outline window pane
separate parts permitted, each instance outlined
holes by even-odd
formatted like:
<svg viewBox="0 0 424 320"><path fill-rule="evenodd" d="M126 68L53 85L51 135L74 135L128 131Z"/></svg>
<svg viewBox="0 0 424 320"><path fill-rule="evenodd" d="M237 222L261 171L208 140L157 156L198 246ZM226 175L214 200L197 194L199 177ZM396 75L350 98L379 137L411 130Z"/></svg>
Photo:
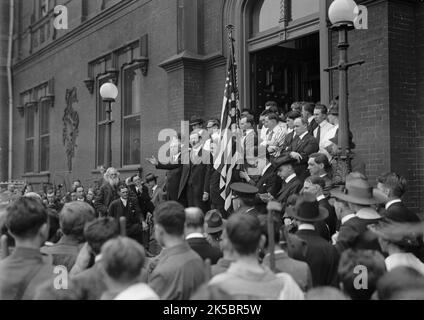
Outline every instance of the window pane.
<svg viewBox="0 0 424 320"><path fill-rule="evenodd" d="M319 0L292 0L291 2L292 14L292 20L294 20L319 12Z"/></svg>
<svg viewBox="0 0 424 320"><path fill-rule="evenodd" d="M260 10L259 19L259 32L265 31L270 29L279 25L280 13L280 0L265 0ZM313 0L311 1L315 1L317 0Z"/></svg>
<svg viewBox="0 0 424 320"><path fill-rule="evenodd" d="M28 108L26 108L25 113L25 117L26 127L25 134L26 138L30 138L34 137L34 108L32 107Z"/></svg>
<svg viewBox="0 0 424 320"><path fill-rule="evenodd" d="M40 171L48 171L49 167L49 152L50 146L49 142L50 142L49 136L45 136L47 137L42 137L40 141Z"/></svg>
<svg viewBox="0 0 424 320"><path fill-rule="evenodd" d="M124 158L123 156L124 161L124 165L140 164L140 120L140 116L136 116L130 118L124 119L124 137L123 142L124 146L123 150Z"/></svg>
<svg viewBox="0 0 424 320"><path fill-rule="evenodd" d="M49 132L49 105L47 101L43 101L40 105L40 133L41 135L48 134Z"/></svg>
<svg viewBox="0 0 424 320"><path fill-rule="evenodd" d="M140 68L133 68L125 70L124 81L124 116L138 114L141 112L141 97L140 93L141 87L141 79L142 77Z"/></svg>
<svg viewBox="0 0 424 320"><path fill-rule="evenodd" d="M25 150L25 171L28 172L33 172L34 170L34 141L32 140L28 140L26 141Z"/></svg>
<svg viewBox="0 0 424 320"><path fill-rule="evenodd" d="M107 125L99 125L98 128L98 135L97 154L97 166L103 165L105 164L106 140L106 131Z"/></svg>

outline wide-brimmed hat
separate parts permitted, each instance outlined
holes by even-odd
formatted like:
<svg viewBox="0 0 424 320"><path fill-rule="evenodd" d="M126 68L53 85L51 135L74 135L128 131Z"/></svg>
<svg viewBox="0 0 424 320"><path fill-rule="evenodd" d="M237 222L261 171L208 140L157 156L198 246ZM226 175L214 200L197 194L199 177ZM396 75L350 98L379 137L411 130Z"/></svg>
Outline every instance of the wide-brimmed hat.
<svg viewBox="0 0 424 320"><path fill-rule="evenodd" d="M202 120L199 116L193 115L190 119L190 126L196 125L198 124L202 124L204 123L203 118Z"/></svg>
<svg viewBox="0 0 424 320"><path fill-rule="evenodd" d="M151 173L147 174L145 179L146 183L147 183L151 181L157 180L158 176L155 175Z"/></svg>
<svg viewBox="0 0 424 320"><path fill-rule="evenodd" d="M278 158L274 160L273 164L275 168L276 169L280 168L282 165L286 165L289 164L293 165L297 163L297 160L289 156L285 156Z"/></svg>
<svg viewBox="0 0 424 320"><path fill-rule="evenodd" d="M381 203L381 200L374 196L373 189L367 180L359 178L354 178L346 180L345 186L341 188L336 188L329 191L332 197L348 202L361 205L372 205Z"/></svg>
<svg viewBox="0 0 424 320"><path fill-rule="evenodd" d="M205 217L206 227L205 229L206 233L211 234L219 232L224 230L224 223L221 215L219 211L217 210L212 210L208 212L207 212Z"/></svg>
<svg viewBox="0 0 424 320"><path fill-rule="evenodd" d="M305 196L301 196L298 200L294 209L294 210L289 213L291 217L297 220L304 222L314 222L324 220L329 216L328 210L323 207L319 206L319 204L314 197L310 196L311 197Z"/></svg>

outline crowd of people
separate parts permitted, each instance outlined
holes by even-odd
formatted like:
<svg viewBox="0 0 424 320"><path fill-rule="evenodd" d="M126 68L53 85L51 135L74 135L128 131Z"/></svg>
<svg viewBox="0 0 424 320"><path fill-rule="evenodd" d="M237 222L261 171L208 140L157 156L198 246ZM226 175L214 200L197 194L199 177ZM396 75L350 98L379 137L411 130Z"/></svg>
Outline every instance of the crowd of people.
<svg viewBox="0 0 424 320"><path fill-rule="evenodd" d="M158 185L158 177L151 172L144 177L139 174L123 179L115 168L108 168L97 187L84 188L79 180L74 181L71 192L62 195L61 188L50 188L44 193L35 193L29 186L17 192L11 184L3 194L9 200L0 204L1 251L0 270L0 300L42 299L53 300L200 300L301 300L306 299L317 300L424 299L424 227L418 215L408 209L402 201L407 185L405 178L393 172L383 174L375 181L368 181L364 163L354 151L355 145L351 134L350 141L352 172L344 177L337 176L338 146L338 108L335 100L328 109L325 105L303 102L293 103L290 113L282 114L274 102L268 102L256 125L254 116L246 109L240 115L241 142L244 160L232 171L232 207L228 209L222 196L221 173L216 167L216 152L220 137L220 120L212 119L205 123L198 117L192 117L187 162L183 161L184 139L178 135L170 142L171 162L155 157L145 159L158 170L167 170L164 186ZM66 269L66 289L57 282L57 265ZM263 157L257 156L261 147L266 151Z"/></svg>

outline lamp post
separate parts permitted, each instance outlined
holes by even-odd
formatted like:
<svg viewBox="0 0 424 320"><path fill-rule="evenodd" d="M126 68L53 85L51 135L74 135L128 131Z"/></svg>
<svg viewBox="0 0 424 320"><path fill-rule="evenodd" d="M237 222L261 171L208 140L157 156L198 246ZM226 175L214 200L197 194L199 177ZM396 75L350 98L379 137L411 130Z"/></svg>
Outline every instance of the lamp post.
<svg viewBox="0 0 424 320"><path fill-rule="evenodd" d="M100 89L100 95L103 101L107 103L107 107L106 111L107 119L106 123L107 127L106 136L106 145L107 149L106 154L106 164L108 168L112 166L112 151L111 132L113 120L111 120L111 113L112 111L111 106L113 101L114 103L118 95L118 88L111 82L107 82L102 85Z"/></svg>
<svg viewBox="0 0 424 320"><path fill-rule="evenodd" d="M354 28L354 10L357 6L354 0L334 0L331 4L328 11L328 15L332 25L332 29L338 31L339 38L338 42L339 58L338 65L327 68L325 71L339 70L339 122L338 139L339 153L335 157L337 163L335 173L336 179L343 183L345 182L345 178L351 171L351 156L349 138L349 132L348 93L348 70L351 66L364 64L364 60L348 63L347 50L349 46L348 39L348 31Z"/></svg>

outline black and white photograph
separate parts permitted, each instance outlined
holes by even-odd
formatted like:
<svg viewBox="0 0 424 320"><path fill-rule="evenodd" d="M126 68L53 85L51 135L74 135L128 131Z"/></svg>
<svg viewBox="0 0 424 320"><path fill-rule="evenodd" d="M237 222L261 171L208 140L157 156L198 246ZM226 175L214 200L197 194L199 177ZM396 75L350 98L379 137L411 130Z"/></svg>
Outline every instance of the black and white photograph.
<svg viewBox="0 0 424 320"><path fill-rule="evenodd" d="M0 303L13 300L117 300L160 301L142 306L153 311L156 319L200 319L227 316L261 319L271 318L271 306L264 301L291 300L363 300L375 305L377 300L424 300L424 0L0 0Z"/></svg>

